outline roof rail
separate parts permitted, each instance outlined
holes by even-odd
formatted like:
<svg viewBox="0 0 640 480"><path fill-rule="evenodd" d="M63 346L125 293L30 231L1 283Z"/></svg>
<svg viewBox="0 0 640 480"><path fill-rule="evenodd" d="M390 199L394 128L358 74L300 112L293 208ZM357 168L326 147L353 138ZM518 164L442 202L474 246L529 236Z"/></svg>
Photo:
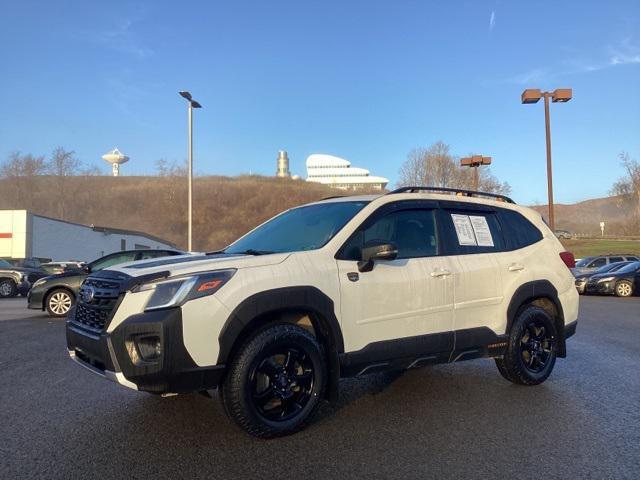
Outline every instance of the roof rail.
<svg viewBox="0 0 640 480"><path fill-rule="evenodd" d="M515 202L509 197L503 195L484 192L474 191L461 189L442 187L414 186L407 186L405 187L401 187L386 194L410 193L414 193L422 191L431 192L439 192L452 193L463 196L495 199L509 203L515 204Z"/></svg>

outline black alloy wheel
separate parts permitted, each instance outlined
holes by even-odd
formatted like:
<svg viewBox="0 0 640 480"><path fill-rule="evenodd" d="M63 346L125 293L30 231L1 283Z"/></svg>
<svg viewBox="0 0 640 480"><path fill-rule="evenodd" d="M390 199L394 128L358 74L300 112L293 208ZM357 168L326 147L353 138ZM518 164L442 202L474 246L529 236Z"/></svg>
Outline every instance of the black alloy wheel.
<svg viewBox="0 0 640 480"><path fill-rule="evenodd" d="M292 418L304 409L311 398L314 380L314 367L309 355L294 345L282 346L262 355L250 376L252 388L252 398L254 407L259 414L270 421L285 421Z"/></svg>
<svg viewBox="0 0 640 480"><path fill-rule="evenodd" d="M520 354L525 367L530 371L534 373L539 373L543 371L552 354L555 341L546 328L544 322L537 318L529 322L524 331L520 343Z"/></svg>
<svg viewBox="0 0 640 480"><path fill-rule="evenodd" d="M326 366L323 349L312 333L297 325L277 322L260 330L240 347L231 362L221 389L222 399L226 413L242 428L252 435L264 438L270 438L291 434L305 427L318 407L323 396L327 379Z"/></svg>
<svg viewBox="0 0 640 480"><path fill-rule="evenodd" d="M504 378L516 384L523 385L538 385L547 379L554 367L557 354L558 339L554 321L547 311L540 307L529 304L523 307L518 313L511 326L507 343L507 348L503 357L494 359L499 371Z"/></svg>

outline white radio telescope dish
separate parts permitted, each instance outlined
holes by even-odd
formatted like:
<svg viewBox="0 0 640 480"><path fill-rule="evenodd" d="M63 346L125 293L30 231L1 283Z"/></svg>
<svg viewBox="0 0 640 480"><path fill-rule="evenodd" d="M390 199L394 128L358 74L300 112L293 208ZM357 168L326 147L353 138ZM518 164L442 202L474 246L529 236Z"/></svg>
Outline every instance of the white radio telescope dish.
<svg viewBox="0 0 640 480"><path fill-rule="evenodd" d="M102 159L112 164L113 176L119 176L119 167L120 165L129 161L129 157L120 152L116 147L112 151L108 152L102 156Z"/></svg>

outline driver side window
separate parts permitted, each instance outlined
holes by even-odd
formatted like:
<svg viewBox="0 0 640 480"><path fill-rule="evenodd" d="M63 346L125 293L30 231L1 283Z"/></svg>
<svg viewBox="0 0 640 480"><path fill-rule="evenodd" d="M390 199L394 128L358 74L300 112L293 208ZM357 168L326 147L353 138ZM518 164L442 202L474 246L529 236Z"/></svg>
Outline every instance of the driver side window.
<svg viewBox="0 0 640 480"><path fill-rule="evenodd" d="M360 252L363 247L379 244L394 244L398 250L398 259L425 257L438 255L438 246L434 210L420 209L411 209L392 212L379 219L367 228L356 232L345 248L345 257L352 260L360 260Z"/></svg>
<svg viewBox="0 0 640 480"><path fill-rule="evenodd" d="M601 257L593 261L589 266L591 268L598 268L604 266L606 263L606 258Z"/></svg>

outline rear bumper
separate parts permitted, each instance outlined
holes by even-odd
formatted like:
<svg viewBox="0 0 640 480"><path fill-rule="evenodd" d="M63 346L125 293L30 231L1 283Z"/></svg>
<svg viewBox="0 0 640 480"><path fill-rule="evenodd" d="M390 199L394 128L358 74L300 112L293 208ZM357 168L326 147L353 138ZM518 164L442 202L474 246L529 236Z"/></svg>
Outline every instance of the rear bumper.
<svg viewBox="0 0 640 480"><path fill-rule="evenodd" d="M224 377L225 365L206 367L198 367L185 349L182 334L182 317L180 308L170 309L133 315L120 324L113 332L109 333L91 330L73 320L75 309L70 312L66 326L67 347L72 360L95 373L132 389L156 393L188 393L217 387ZM140 339L152 339L158 346L156 353L145 358Z"/></svg>
<svg viewBox="0 0 640 480"><path fill-rule="evenodd" d="M576 333L577 325L578 321L577 320L565 325L564 330L564 338L565 340L569 338L575 334Z"/></svg>

